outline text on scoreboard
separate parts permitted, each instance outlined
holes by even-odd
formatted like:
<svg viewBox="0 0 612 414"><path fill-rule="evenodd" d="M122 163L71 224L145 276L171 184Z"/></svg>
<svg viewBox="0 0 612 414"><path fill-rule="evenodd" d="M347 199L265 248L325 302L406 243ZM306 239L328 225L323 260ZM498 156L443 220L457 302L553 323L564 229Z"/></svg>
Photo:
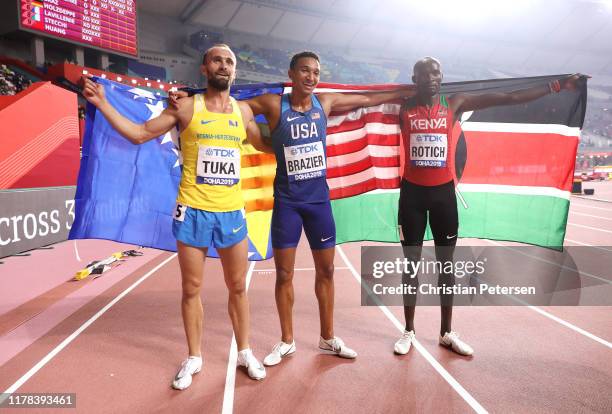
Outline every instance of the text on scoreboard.
<svg viewBox="0 0 612 414"><path fill-rule="evenodd" d="M23 29L36 31L51 36L118 53L137 56L137 24L135 0L20 0L20 22Z"/></svg>

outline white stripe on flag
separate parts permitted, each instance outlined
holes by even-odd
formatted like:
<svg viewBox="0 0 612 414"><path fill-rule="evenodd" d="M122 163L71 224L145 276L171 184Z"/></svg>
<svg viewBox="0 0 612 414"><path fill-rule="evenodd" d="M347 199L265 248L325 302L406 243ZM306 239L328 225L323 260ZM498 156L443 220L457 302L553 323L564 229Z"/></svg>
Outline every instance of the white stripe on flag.
<svg viewBox="0 0 612 414"><path fill-rule="evenodd" d="M557 124L538 124L516 123L503 123L481 122L464 122L461 126L464 131L497 132L522 133L535 133L546 134L544 133L557 134L572 137L580 137L580 128Z"/></svg>
<svg viewBox="0 0 612 414"><path fill-rule="evenodd" d="M361 108L355 110L348 113L349 114L330 116L328 119L328 128L337 126L346 121L355 121L360 119L367 114L378 113L389 115L399 115L400 104L385 103L380 105L371 107Z"/></svg>
<svg viewBox="0 0 612 414"><path fill-rule="evenodd" d="M501 185L487 184L469 184L461 183L457 185L459 192L466 193L495 193L520 195L543 196L548 196L566 199L569 200L571 192L552 187L524 186Z"/></svg>
<svg viewBox="0 0 612 414"><path fill-rule="evenodd" d="M399 167L372 167L360 172L352 175L333 178L327 180L330 190L359 184L374 178L383 179L390 179L399 178Z"/></svg>
<svg viewBox="0 0 612 414"><path fill-rule="evenodd" d="M400 192L400 188L396 188L394 189L377 189L364 193L364 195L376 195L383 194L398 193Z"/></svg>
<svg viewBox="0 0 612 414"><path fill-rule="evenodd" d="M360 161L369 157L375 157L379 158L388 157L399 157L399 146L387 146L369 145L359 151L348 154L333 156L328 156L327 163L328 168L332 168L352 164Z"/></svg>
<svg viewBox="0 0 612 414"><path fill-rule="evenodd" d="M360 89L353 89L331 88L327 88L323 87L319 88L315 88L314 92L315 94L326 93L356 93L371 92L375 92L394 91L398 89L396 86L391 86L387 89L373 89L366 87L368 86L364 86ZM283 94L291 93L293 87L285 86L283 90Z"/></svg>
<svg viewBox="0 0 612 414"><path fill-rule="evenodd" d="M367 123L364 127L350 131L336 133L327 135L327 145L336 145L358 140L363 138L368 134L392 135L400 133L400 129L398 124L371 123Z"/></svg>

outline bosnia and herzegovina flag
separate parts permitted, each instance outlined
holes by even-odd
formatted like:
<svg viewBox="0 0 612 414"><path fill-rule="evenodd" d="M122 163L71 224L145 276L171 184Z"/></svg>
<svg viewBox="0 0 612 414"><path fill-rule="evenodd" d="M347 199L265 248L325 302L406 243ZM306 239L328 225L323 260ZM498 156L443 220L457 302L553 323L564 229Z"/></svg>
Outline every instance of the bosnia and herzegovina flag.
<svg viewBox="0 0 612 414"><path fill-rule="evenodd" d="M178 131L174 130L162 136L141 145L132 144L113 129L101 113L88 103L86 115L86 131L83 139L82 156L75 198L75 219L69 235L69 239L104 239L167 250L176 251L176 241L172 234L172 221L181 173L181 159L178 147ZM252 146L247 145L243 152L241 171L247 214L247 224L249 231L249 259L260 260L271 257L270 226L272 205L264 201L272 198L272 181L265 177L274 176L275 166L274 155L258 153ZM119 112L134 122L143 123L159 115L166 106L166 100L148 91L94 77L95 81L104 85L107 99ZM274 85L247 85L232 92L237 99L245 99L265 93L282 93L282 84ZM218 257L215 249L209 249L208 256Z"/></svg>
<svg viewBox="0 0 612 414"><path fill-rule="evenodd" d="M463 114L454 131L459 137L456 159L449 161L456 174L460 223L459 237L484 238L515 241L549 247L563 246L576 151L586 108L586 82L576 90L549 95L527 104L499 107ZM180 174L180 159L175 132L139 146L133 145L118 135L91 106L87 112L87 125L76 198L76 218L69 238L101 238L175 251L175 242L171 234L171 221ZM388 103L379 106L330 115L328 122L328 179L339 243L364 240L398 242L397 215L400 177L403 165L403 145L398 123L399 103ZM275 161L273 155L259 153L247 145L243 154L241 173L247 213L250 259L259 260L271 257L270 228ZM159 114L165 105L163 100L147 92L99 79L105 84L108 98L121 112L136 122L143 122ZM540 77L455 83L443 85L443 94L461 92L474 93L510 91L545 84L562 76ZM289 85L276 84L234 86L231 93L240 100L264 93L279 93L290 90ZM348 92L393 89L393 85L357 86L322 84L317 92L338 91Z"/></svg>

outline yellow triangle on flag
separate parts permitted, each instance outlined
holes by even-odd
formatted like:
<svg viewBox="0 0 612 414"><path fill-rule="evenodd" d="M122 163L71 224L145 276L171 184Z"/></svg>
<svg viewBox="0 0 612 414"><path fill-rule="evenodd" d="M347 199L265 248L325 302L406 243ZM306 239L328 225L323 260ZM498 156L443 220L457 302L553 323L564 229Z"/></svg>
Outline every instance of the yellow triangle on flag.
<svg viewBox="0 0 612 414"><path fill-rule="evenodd" d="M270 235L272 213L271 209L266 211L255 211L247 213L246 215L248 234L250 240L262 258L266 258Z"/></svg>

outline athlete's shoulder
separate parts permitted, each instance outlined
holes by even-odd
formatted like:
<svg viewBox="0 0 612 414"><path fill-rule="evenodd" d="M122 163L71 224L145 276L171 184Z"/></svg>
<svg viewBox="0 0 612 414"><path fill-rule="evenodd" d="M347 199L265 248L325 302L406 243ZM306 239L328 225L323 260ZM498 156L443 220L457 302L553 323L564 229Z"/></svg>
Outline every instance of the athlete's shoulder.
<svg viewBox="0 0 612 414"><path fill-rule="evenodd" d="M418 106L417 97L415 96L409 96L411 97L406 97L402 99L402 107L408 107L406 108L414 107Z"/></svg>
<svg viewBox="0 0 612 414"><path fill-rule="evenodd" d="M446 106L454 112L456 112L458 109L469 95L465 93L456 93L451 95L445 96L445 98Z"/></svg>
<svg viewBox="0 0 612 414"><path fill-rule="evenodd" d="M335 92L323 92L325 93L321 93L313 94L313 96L322 104L333 103L334 100L342 96L342 94Z"/></svg>
<svg viewBox="0 0 612 414"><path fill-rule="evenodd" d="M237 105L241 113L243 120L247 123L251 121L254 117L253 110L252 110L250 105L245 101L238 101L236 100Z"/></svg>
<svg viewBox="0 0 612 414"><path fill-rule="evenodd" d="M267 93L249 99L245 101L250 107L254 114L270 114L279 109L280 107L281 95L269 93Z"/></svg>
<svg viewBox="0 0 612 414"><path fill-rule="evenodd" d="M271 104L277 104L279 103L281 99L281 95L277 94L270 93L267 93L260 95L250 99L246 102L255 102L257 103L270 105Z"/></svg>
<svg viewBox="0 0 612 414"><path fill-rule="evenodd" d="M417 100L415 96L411 97L407 97L402 100L400 108L400 114L413 110L415 110L418 105Z"/></svg>

